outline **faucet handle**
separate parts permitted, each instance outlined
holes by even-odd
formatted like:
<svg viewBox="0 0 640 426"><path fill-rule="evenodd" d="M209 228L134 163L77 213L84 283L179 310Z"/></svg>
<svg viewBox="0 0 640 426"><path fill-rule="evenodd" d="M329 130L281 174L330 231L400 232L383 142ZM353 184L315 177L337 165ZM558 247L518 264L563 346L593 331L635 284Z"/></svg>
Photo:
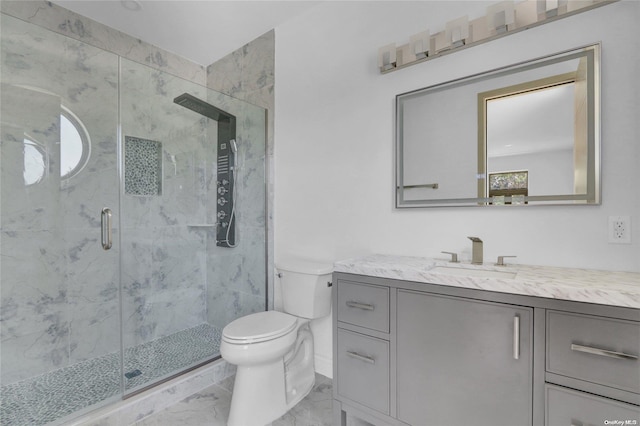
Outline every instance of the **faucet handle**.
<svg viewBox="0 0 640 426"><path fill-rule="evenodd" d="M513 255L510 255L506 256L498 256L496 266L506 266L504 262L504 259L507 258L514 258L518 257Z"/></svg>
<svg viewBox="0 0 640 426"><path fill-rule="evenodd" d="M482 243L483 242L479 237L469 236L468 239L469 239L473 242L475 243L476 242Z"/></svg>
<svg viewBox="0 0 640 426"><path fill-rule="evenodd" d="M442 251L441 253L447 254L451 255L451 258L450 263L459 263L458 258L458 257L457 253L453 252Z"/></svg>

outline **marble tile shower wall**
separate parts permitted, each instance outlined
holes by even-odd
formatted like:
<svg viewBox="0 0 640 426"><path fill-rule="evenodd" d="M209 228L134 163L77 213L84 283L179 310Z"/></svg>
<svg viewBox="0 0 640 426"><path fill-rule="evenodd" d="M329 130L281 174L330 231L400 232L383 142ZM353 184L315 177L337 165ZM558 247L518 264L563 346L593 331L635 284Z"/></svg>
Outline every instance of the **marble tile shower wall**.
<svg viewBox="0 0 640 426"><path fill-rule="evenodd" d="M133 196L125 194L122 200L122 267L124 300L123 311L125 347L143 343L207 321L220 329L234 318L265 309L265 276L264 187L265 117L264 110L129 61L122 61L122 128L124 134L162 142L164 162L162 196ZM214 229L194 225L216 223L217 188L215 175L217 123L173 103L173 97L188 92L237 117L236 137L239 148L236 221L238 248L217 248Z"/></svg>
<svg viewBox="0 0 640 426"><path fill-rule="evenodd" d="M207 67L207 86L212 89L246 101L263 108L267 111L267 142L265 163L271 168L273 164L274 140L274 114L275 62L275 31L272 30L254 40ZM267 203L267 215L266 219L267 235L267 280L269 300L269 307L273 308L273 265L274 261L273 244L273 219L272 215L273 191L273 183L270 179L266 179ZM253 293L249 291L236 294L231 302L237 302ZM222 263L221 267L231 267Z"/></svg>
<svg viewBox="0 0 640 426"><path fill-rule="evenodd" d="M238 146L238 167L236 177L237 192L236 197L236 239L237 247L229 249L215 246L215 234L209 233L207 248L207 306L209 323L221 329L231 321L241 316L265 310L266 289L265 280L266 251L265 204L265 124L266 115L263 109L218 93L207 101L238 117L236 135ZM216 197L208 197L207 211L215 212Z"/></svg>
<svg viewBox="0 0 640 426"><path fill-rule="evenodd" d="M117 145L116 140L118 97L118 59L116 55L50 32L2 14L2 163L1 190L2 202L1 235L2 327L1 382L6 384L119 350L119 332L117 251L105 252L101 249L99 213L103 205L118 205ZM59 147L61 105L78 114L90 135L93 153L79 175L61 179ZM22 171L25 165L23 142L26 134L40 145L45 167L38 182L27 186Z"/></svg>
<svg viewBox="0 0 640 426"><path fill-rule="evenodd" d="M50 30L128 59L169 73L204 86L206 82L206 72L204 67L172 53L164 50L97 22L63 8L45 0L1 0L0 5L1 12Z"/></svg>

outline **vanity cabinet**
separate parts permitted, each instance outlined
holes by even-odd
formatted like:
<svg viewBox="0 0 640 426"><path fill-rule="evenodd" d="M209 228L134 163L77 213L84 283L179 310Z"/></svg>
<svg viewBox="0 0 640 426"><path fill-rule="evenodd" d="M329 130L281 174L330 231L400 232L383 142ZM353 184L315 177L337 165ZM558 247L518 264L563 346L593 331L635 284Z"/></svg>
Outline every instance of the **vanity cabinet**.
<svg viewBox="0 0 640 426"><path fill-rule="evenodd" d="M532 327L533 310L529 308L404 290L397 290L397 417L408 424L417 425L427 424L440 425L531 425L532 379Z"/></svg>
<svg viewBox="0 0 640 426"><path fill-rule="evenodd" d="M615 420L623 421L622 425L640 425L640 310L570 301L367 276L338 272L334 276L334 409L336 425L372 424L377 425L472 425L599 426Z"/></svg>

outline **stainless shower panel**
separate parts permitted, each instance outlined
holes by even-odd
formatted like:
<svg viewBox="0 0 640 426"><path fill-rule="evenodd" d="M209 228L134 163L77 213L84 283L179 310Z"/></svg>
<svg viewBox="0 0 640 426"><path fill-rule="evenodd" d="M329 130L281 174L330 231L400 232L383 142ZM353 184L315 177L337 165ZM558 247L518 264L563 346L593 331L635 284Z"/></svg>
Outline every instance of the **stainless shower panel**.
<svg viewBox="0 0 640 426"><path fill-rule="evenodd" d="M184 93L174 99L174 103L189 109L201 115L214 120L218 122L217 143L217 199L216 203L217 209L215 218L217 222L216 231L216 246L232 248L236 245L235 224L234 194L236 157L234 149L236 134L236 117L188 93Z"/></svg>
<svg viewBox="0 0 640 426"><path fill-rule="evenodd" d="M188 93L185 93L173 99L175 103L191 110L199 114L219 122L230 122L231 120L235 121L235 116L232 115Z"/></svg>

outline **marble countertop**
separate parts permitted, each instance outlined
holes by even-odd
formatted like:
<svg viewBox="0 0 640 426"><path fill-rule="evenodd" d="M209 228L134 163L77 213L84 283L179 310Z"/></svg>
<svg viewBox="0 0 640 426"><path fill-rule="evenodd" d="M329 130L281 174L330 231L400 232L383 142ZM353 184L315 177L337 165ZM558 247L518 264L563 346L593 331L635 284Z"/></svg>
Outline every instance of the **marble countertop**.
<svg viewBox="0 0 640 426"><path fill-rule="evenodd" d="M339 261L334 264L334 271L385 278L515 294L591 303L640 309L640 273L521 265L494 266L490 265L472 265L468 263L451 263L443 260L414 257L383 255L371 255L367 256ZM432 271L436 267L456 268L508 272L515 273L515 278L466 276L458 270L456 275Z"/></svg>

